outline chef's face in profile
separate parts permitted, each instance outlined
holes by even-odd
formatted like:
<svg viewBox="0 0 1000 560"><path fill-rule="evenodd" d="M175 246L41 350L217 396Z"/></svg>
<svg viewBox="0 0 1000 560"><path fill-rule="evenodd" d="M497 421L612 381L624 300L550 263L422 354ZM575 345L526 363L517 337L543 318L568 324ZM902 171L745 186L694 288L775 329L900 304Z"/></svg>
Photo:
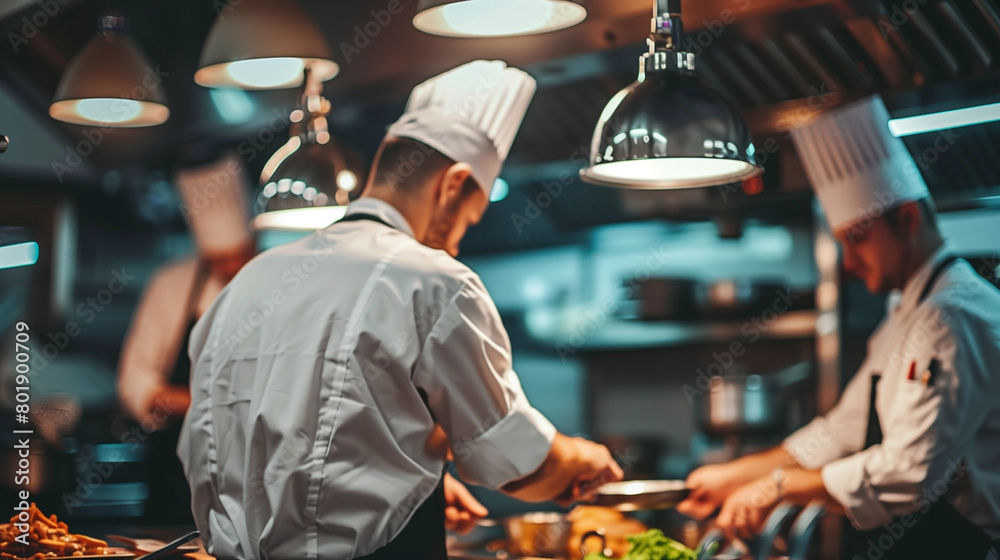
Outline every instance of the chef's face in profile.
<svg viewBox="0 0 1000 560"><path fill-rule="evenodd" d="M849 225L837 230L834 234L843 249L843 266L847 273L863 281L871 293L879 294L902 288L906 279L905 260L919 230L921 221L924 218L918 204L910 202L891 210L876 218Z"/></svg>
<svg viewBox="0 0 1000 560"><path fill-rule="evenodd" d="M446 251L453 257L457 257L459 253L459 245L469 227L479 222L488 205L489 201L485 193L470 176L461 185L453 196L439 197L433 211L429 227L423 243L429 247Z"/></svg>

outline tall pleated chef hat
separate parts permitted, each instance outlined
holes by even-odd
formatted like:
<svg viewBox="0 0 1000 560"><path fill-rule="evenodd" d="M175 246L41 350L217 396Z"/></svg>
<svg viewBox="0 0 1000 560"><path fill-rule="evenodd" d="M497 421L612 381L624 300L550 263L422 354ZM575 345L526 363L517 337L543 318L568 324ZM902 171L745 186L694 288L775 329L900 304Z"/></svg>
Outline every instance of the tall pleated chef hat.
<svg viewBox="0 0 1000 560"><path fill-rule="evenodd" d="M203 165L182 169L174 177L182 199L182 212L196 241L200 253L207 255L226 253L239 249L253 242L249 229L249 204L247 176L241 159L234 153L229 152L214 162Z"/></svg>
<svg viewBox="0 0 1000 560"><path fill-rule="evenodd" d="M479 60L465 64L428 80L414 88L409 98L405 112L387 131L388 136L411 138L423 142L454 161L468 163L472 169L472 175L482 189L489 194L507 156L536 88L536 81L521 70L508 67L504 62Z"/></svg>
<svg viewBox="0 0 1000 560"><path fill-rule="evenodd" d="M929 191L912 158L902 141L891 134L888 127L889 114L880 96L874 95L827 112L806 124L790 131L810 181L824 211L831 229L835 231L855 223L864 218L873 218L905 202L929 198Z"/></svg>

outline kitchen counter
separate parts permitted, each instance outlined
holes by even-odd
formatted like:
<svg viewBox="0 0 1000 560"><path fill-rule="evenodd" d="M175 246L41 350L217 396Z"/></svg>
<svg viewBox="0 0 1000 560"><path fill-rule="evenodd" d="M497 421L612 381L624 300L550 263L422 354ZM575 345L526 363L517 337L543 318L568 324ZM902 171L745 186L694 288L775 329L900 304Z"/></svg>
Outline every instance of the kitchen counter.
<svg viewBox="0 0 1000 560"><path fill-rule="evenodd" d="M161 526L130 524L124 524L112 525L108 524L90 525L81 520L68 522L71 532L85 535L106 540L111 541L107 536L113 534L140 539L156 539L167 543L196 529L191 525L169 526ZM199 551L180 555L170 556L167 558L198 560L215 560L205 550L199 538L192 542L199 546Z"/></svg>

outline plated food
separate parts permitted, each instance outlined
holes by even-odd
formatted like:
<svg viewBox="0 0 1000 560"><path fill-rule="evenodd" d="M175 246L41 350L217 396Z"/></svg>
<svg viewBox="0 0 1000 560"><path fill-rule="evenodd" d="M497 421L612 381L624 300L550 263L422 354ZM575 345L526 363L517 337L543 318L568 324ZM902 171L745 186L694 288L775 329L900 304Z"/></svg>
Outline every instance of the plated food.
<svg viewBox="0 0 1000 560"><path fill-rule="evenodd" d="M106 541L78 534L69 533L67 524L58 520L55 515L47 517L32 502L27 512L27 523L24 523L24 514L12 516L9 524L0 525L0 560L54 560L58 558L73 558L101 556L129 557L135 556L121 549L109 548ZM23 525L27 525L27 532L23 531Z"/></svg>

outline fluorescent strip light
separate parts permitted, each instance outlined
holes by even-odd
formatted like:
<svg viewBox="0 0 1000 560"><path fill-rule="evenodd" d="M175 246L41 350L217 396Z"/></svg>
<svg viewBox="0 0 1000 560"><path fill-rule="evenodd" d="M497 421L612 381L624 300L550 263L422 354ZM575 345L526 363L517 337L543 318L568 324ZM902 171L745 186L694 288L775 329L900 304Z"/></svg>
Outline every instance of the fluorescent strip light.
<svg viewBox="0 0 1000 560"><path fill-rule="evenodd" d="M39 254L39 248L37 242L29 242L0 247L0 269L10 268L33 265L37 262Z"/></svg>
<svg viewBox="0 0 1000 560"><path fill-rule="evenodd" d="M890 132L897 137L912 135L985 123L1000 120L1000 103L995 103L959 109L896 119L891 119L888 124Z"/></svg>

